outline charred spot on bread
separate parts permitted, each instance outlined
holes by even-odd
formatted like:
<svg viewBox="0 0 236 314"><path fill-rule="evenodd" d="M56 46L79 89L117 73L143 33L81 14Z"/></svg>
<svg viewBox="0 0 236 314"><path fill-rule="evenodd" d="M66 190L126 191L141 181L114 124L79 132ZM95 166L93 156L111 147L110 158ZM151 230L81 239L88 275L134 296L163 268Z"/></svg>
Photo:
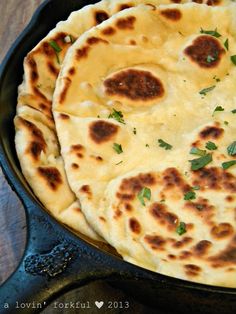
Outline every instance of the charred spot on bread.
<svg viewBox="0 0 236 314"><path fill-rule="evenodd" d="M225 53L225 51L218 40L212 36L206 35L201 35L194 40L193 43L184 50L185 55L192 61L202 68L207 68L205 69L213 68L217 67L222 57ZM209 59L209 55L210 57L210 62Z"/></svg>
<svg viewBox="0 0 236 314"><path fill-rule="evenodd" d="M63 181L62 182L62 177L58 169L54 167L38 167L38 173L40 177L44 179L49 187L54 191L56 191Z"/></svg>
<svg viewBox="0 0 236 314"><path fill-rule="evenodd" d="M102 120L97 120L99 121L92 122L89 127L89 135L92 141L96 143L97 144L101 144L111 140L117 133L119 128L118 126L112 123Z"/></svg>
<svg viewBox="0 0 236 314"><path fill-rule="evenodd" d="M182 15L181 11L177 9L164 9L166 10L161 10L161 15L168 19L172 21L177 21L181 19Z"/></svg>
<svg viewBox="0 0 236 314"><path fill-rule="evenodd" d="M104 84L105 88L105 92L109 95L118 95L133 100L138 100L147 101L163 97L164 93L164 88L162 83L160 79L154 76L151 72L133 69L128 69L120 72L105 80Z"/></svg>

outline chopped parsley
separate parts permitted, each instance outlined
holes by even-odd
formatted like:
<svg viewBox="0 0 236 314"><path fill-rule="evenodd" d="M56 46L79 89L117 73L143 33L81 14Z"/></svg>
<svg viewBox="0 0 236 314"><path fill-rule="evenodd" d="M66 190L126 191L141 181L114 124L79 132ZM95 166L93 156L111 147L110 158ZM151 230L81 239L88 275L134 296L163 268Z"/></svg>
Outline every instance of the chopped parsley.
<svg viewBox="0 0 236 314"><path fill-rule="evenodd" d="M214 110L212 115L214 115L215 111L216 112L224 111L224 108L221 106L217 106Z"/></svg>
<svg viewBox="0 0 236 314"><path fill-rule="evenodd" d="M229 48L229 43L228 38L227 38L224 43L224 47L226 48L227 51Z"/></svg>
<svg viewBox="0 0 236 314"><path fill-rule="evenodd" d="M212 78L217 82L220 82L220 77L219 79L216 75Z"/></svg>
<svg viewBox="0 0 236 314"><path fill-rule="evenodd" d="M217 59L217 55L216 57L209 55L208 55L206 59L207 62L210 63L216 60Z"/></svg>
<svg viewBox="0 0 236 314"><path fill-rule="evenodd" d="M196 199L196 193L193 191L188 191L188 192L184 194L184 200L191 200Z"/></svg>
<svg viewBox="0 0 236 314"><path fill-rule="evenodd" d="M230 123L228 121L224 121L224 124L227 125Z"/></svg>
<svg viewBox="0 0 236 314"><path fill-rule="evenodd" d="M195 171L196 170L200 169L204 167L212 161L212 154L207 154L201 157L196 159L190 160L189 161L191 164L191 170Z"/></svg>
<svg viewBox="0 0 236 314"><path fill-rule="evenodd" d="M227 151L230 156L232 156L236 155L236 141L234 141L234 142L230 144L227 148Z"/></svg>
<svg viewBox="0 0 236 314"><path fill-rule="evenodd" d="M210 141L208 141L205 146L208 150L216 150L218 147L215 145L216 144Z"/></svg>
<svg viewBox="0 0 236 314"><path fill-rule="evenodd" d="M121 161L117 163L114 165L118 165L122 163L124 161Z"/></svg>
<svg viewBox="0 0 236 314"><path fill-rule="evenodd" d="M233 62L235 66L236 64L236 55L234 55L230 57L232 62Z"/></svg>
<svg viewBox="0 0 236 314"><path fill-rule="evenodd" d="M56 55L57 61L60 65L59 53L63 50L62 49L56 42L52 40L52 41L49 42L49 44L54 50Z"/></svg>
<svg viewBox="0 0 236 314"><path fill-rule="evenodd" d="M200 190L200 186L193 186L192 189L195 190Z"/></svg>
<svg viewBox="0 0 236 314"><path fill-rule="evenodd" d="M220 35L217 31L217 27L215 30L203 30L201 27L200 33L209 35L213 36L217 38L221 37L221 33Z"/></svg>
<svg viewBox="0 0 236 314"><path fill-rule="evenodd" d="M211 86L207 88L202 89L199 93L201 95L207 96L206 95L207 93L213 90L216 86L214 85L212 86Z"/></svg>
<svg viewBox="0 0 236 314"><path fill-rule="evenodd" d="M121 154L123 151L121 144L114 143L113 145L113 149L119 154Z"/></svg>
<svg viewBox="0 0 236 314"><path fill-rule="evenodd" d="M231 112L234 114L236 114L236 109L233 109Z"/></svg>
<svg viewBox="0 0 236 314"><path fill-rule="evenodd" d="M135 134L136 136L137 132L136 128L133 128L133 134Z"/></svg>
<svg viewBox="0 0 236 314"><path fill-rule="evenodd" d="M165 150L169 150L172 149L173 146L169 144L161 139L158 139L159 146L165 149Z"/></svg>
<svg viewBox="0 0 236 314"><path fill-rule="evenodd" d="M192 147L189 153L195 155L202 156L206 155L206 150L202 150L196 147Z"/></svg>
<svg viewBox="0 0 236 314"><path fill-rule="evenodd" d="M149 188L145 187L143 187L141 191L137 194L139 195L137 196L142 205L144 206L146 205L144 199L145 197L148 200L152 199L151 198L151 190Z"/></svg>
<svg viewBox="0 0 236 314"><path fill-rule="evenodd" d="M71 35L69 35L70 41L72 44L77 40Z"/></svg>
<svg viewBox="0 0 236 314"><path fill-rule="evenodd" d="M234 165L236 165L236 160L232 160L227 162L222 163L222 168L225 170Z"/></svg>
<svg viewBox="0 0 236 314"><path fill-rule="evenodd" d="M186 224L184 222L180 222L178 227L176 228L176 232L180 235L184 234L185 232L186 234Z"/></svg>
<svg viewBox="0 0 236 314"><path fill-rule="evenodd" d="M150 147L149 144L144 145L147 147Z"/></svg>
<svg viewBox="0 0 236 314"><path fill-rule="evenodd" d="M119 122L120 123L125 124L125 122L123 118L123 115L121 111L118 111L113 108L113 110L112 108L113 112L109 114L108 118L112 118Z"/></svg>

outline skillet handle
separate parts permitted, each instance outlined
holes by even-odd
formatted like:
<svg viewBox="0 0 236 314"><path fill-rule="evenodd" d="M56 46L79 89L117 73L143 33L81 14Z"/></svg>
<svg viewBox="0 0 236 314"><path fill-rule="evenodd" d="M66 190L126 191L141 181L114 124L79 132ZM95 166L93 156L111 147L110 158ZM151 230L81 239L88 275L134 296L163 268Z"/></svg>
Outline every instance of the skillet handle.
<svg viewBox="0 0 236 314"><path fill-rule="evenodd" d="M22 314L37 313L49 304L52 300L75 287L81 286L92 280L107 278L116 278L120 276L122 262L117 259L103 253L97 249L92 247L79 238L69 234L64 228L57 223L46 213L34 205L27 206L26 216L28 229L27 243L24 255L17 269L5 283L0 288L0 313L15 313L19 308Z"/></svg>

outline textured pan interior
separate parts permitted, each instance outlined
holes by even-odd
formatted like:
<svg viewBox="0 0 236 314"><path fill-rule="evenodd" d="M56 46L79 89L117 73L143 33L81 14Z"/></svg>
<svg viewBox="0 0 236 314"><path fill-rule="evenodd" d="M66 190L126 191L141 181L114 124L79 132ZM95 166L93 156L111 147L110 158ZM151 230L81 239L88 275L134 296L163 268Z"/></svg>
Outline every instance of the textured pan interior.
<svg viewBox="0 0 236 314"><path fill-rule="evenodd" d="M15 113L17 94L17 87L22 82L23 70L23 61L24 57L37 43L41 39L47 34L49 30L55 27L56 23L61 20L66 19L71 11L77 10L88 4L88 1L82 0L50 0L43 3L43 5L38 9L29 25L15 43L2 63L0 70L0 140L2 144L3 150L0 152L3 169L7 175L9 182L14 189L18 186L17 191L19 195L22 190L24 192L22 198L24 198L26 194L32 199L32 198L41 206L29 187L21 173L19 163L17 159L14 144L14 129L13 120ZM236 293L236 289L209 287L212 291L216 291L226 293ZM110 248L95 244L97 246L103 250L111 252ZM192 283L191 286L200 289L205 285L196 284ZM158 277L158 274L153 273L153 277ZM89 1L89 3L93 3L97 1ZM49 11L54 13L49 15ZM94 245L92 242L85 239L89 242ZM177 283L182 281L176 280Z"/></svg>

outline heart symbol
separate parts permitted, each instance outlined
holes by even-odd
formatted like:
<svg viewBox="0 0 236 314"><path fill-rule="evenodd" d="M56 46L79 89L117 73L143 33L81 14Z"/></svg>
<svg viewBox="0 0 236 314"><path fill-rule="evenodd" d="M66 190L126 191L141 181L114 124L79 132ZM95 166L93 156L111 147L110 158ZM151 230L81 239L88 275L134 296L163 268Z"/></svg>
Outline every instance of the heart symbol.
<svg viewBox="0 0 236 314"><path fill-rule="evenodd" d="M95 301L95 305L98 306L96 307L100 309L104 304L104 302L102 301Z"/></svg>

